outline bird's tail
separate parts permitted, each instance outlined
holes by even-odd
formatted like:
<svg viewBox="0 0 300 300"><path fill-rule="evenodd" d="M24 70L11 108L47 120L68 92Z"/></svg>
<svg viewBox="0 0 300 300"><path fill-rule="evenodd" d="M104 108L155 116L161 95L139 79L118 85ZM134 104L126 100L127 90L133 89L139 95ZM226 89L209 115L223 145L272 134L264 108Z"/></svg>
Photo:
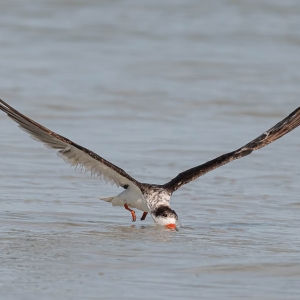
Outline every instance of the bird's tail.
<svg viewBox="0 0 300 300"><path fill-rule="evenodd" d="M104 201L107 202L113 202L111 201L115 198L114 197L100 198L99 196L99 199Z"/></svg>

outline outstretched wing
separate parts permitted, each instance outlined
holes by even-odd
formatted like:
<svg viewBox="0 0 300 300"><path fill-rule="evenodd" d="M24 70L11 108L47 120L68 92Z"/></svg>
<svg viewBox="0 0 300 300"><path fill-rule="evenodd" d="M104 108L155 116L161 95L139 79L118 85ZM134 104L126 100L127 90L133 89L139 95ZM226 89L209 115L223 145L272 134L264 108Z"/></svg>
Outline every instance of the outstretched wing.
<svg viewBox="0 0 300 300"><path fill-rule="evenodd" d="M240 158L250 154L255 150L257 150L273 142L294 129L300 125L300 106L288 116L270 129L255 139L244 146L240 148L235 151L222 155L214 159L203 164L190 169L183 172L179 174L174 178L170 181L163 186L173 192L183 185L188 183L209 172L232 161Z"/></svg>
<svg viewBox="0 0 300 300"><path fill-rule="evenodd" d="M43 143L46 147L58 150L58 156L64 159L64 161L69 163L73 166L81 166L85 168L86 172L90 171L92 175L95 175L113 183L126 189L130 184L140 189L141 184L129 175L122 169L118 167L91 151L54 132L50 130L29 118L19 112L0 99L0 109L6 113L12 119L17 123L18 123L20 128L29 133L32 138Z"/></svg>

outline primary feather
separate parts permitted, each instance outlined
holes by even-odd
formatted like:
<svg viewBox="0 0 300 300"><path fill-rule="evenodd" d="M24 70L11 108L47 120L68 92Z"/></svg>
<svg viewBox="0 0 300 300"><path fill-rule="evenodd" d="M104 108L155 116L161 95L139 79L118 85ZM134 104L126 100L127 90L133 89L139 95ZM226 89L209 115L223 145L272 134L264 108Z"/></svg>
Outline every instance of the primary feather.
<svg viewBox="0 0 300 300"><path fill-rule="evenodd" d="M58 156L62 158L65 162L69 163L73 166L80 166L85 169L86 172L90 171L93 176L103 177L103 179L126 189L130 185L134 186L136 189L140 190L141 183L140 183L133 178L122 169L116 166L90 150L81 146L62 136L52 131L17 111L2 100L0 100L0 109L4 111L7 115L17 123L18 123L21 129L29 133L32 138L43 143L46 147L58 150Z"/></svg>
<svg viewBox="0 0 300 300"><path fill-rule="evenodd" d="M201 165L192 168L180 173L174 178L170 181L163 186L172 192L176 191L179 188L183 185L186 184L211 171L232 161L251 154L255 150L257 150L273 142L294 129L300 125L300 107L295 110L289 115L281 121L255 139L248 143L244 146L232 152L224 154L216 158Z"/></svg>

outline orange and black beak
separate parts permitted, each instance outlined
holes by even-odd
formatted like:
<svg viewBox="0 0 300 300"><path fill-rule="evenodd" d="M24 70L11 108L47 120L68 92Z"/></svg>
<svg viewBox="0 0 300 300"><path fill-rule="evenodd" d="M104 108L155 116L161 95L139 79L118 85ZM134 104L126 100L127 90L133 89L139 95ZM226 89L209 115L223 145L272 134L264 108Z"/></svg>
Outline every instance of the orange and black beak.
<svg viewBox="0 0 300 300"><path fill-rule="evenodd" d="M179 231L178 230L176 224L170 223L172 224L168 224L164 226L168 229Z"/></svg>

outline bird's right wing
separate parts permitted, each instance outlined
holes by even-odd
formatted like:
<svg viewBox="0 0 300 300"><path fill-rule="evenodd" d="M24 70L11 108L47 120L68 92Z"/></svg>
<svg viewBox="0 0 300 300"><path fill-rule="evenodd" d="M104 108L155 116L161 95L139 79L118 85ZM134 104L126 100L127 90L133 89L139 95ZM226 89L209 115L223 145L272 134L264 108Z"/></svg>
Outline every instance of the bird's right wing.
<svg viewBox="0 0 300 300"><path fill-rule="evenodd" d="M232 161L240 158L250 154L255 150L257 150L273 142L294 129L300 125L300 106L288 116L274 126L270 129L262 134L258 137L244 146L234 151L220 156L214 159L203 164L187 170L179 174L174 178L170 181L163 186L172 192L173 192L183 185L188 183L209 172Z"/></svg>
<svg viewBox="0 0 300 300"><path fill-rule="evenodd" d="M130 185L136 188L138 193L143 185L133 178L122 169L101 157L95 153L50 130L24 115L19 112L0 99L0 109L6 113L12 120L19 124L20 128L29 133L32 138L43 143L46 147L58 150L58 156L64 159L64 161L69 163L73 166L79 165L92 174L111 182L126 189Z"/></svg>

